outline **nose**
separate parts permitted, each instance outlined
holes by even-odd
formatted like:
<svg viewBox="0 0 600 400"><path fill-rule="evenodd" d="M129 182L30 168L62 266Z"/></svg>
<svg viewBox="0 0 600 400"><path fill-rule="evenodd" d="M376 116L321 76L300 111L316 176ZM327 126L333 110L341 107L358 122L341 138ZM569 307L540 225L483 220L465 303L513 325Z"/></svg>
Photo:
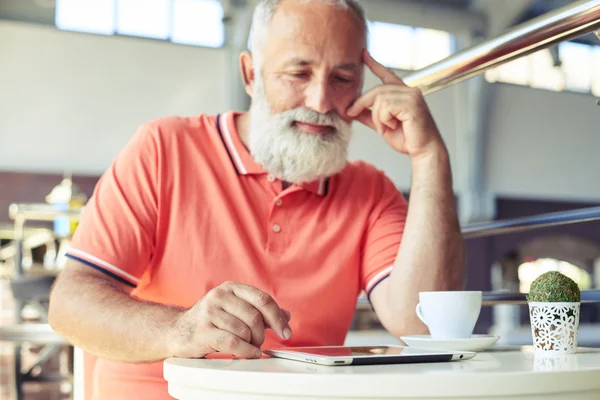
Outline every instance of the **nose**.
<svg viewBox="0 0 600 400"><path fill-rule="evenodd" d="M320 113L325 114L332 110L333 106L331 99L331 95L329 86L327 82L315 81L310 84L306 89L305 100L305 106L312 110Z"/></svg>

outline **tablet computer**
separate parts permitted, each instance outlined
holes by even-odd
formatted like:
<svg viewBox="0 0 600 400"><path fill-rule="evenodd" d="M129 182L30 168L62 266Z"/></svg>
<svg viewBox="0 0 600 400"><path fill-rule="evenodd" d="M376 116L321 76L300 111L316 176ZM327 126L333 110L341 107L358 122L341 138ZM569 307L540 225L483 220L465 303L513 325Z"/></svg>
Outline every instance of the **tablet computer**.
<svg viewBox="0 0 600 400"><path fill-rule="evenodd" d="M457 361L470 359L475 356L477 352L435 350L393 345L386 346L325 346L284 348L273 350L264 350L262 353L275 357L329 366L358 365L390 364Z"/></svg>

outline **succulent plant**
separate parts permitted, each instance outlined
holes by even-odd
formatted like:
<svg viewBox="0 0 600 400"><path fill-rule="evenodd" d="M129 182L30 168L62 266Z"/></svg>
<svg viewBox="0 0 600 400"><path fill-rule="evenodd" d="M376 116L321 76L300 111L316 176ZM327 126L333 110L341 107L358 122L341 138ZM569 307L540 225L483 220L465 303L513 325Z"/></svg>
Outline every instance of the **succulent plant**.
<svg viewBox="0 0 600 400"><path fill-rule="evenodd" d="M580 302L580 291L577 284L570 278L557 271L550 271L541 275L532 282L529 294L527 296L527 302Z"/></svg>

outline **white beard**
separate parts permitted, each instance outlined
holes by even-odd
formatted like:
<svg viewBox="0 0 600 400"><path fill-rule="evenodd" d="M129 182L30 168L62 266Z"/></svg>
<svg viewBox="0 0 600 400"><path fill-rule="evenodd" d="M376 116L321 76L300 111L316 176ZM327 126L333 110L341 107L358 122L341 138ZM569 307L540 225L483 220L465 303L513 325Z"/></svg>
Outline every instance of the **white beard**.
<svg viewBox="0 0 600 400"><path fill-rule="evenodd" d="M265 94L264 83L257 72L258 79L255 83L254 93L250 109L249 150L255 161L264 167L266 171L282 181L298 184L310 182L333 175L341 171L346 165L348 148L352 133L351 125L334 112L322 114L303 107L289 110L279 113L273 113ZM307 133L293 126L294 120L316 124L329 125L335 128L331 132L323 134L313 134Z"/></svg>

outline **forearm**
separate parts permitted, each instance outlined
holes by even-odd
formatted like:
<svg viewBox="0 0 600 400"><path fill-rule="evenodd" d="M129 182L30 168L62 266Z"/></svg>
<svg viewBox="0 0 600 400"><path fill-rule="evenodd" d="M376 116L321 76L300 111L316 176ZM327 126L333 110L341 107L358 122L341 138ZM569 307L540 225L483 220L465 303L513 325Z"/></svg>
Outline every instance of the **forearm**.
<svg viewBox="0 0 600 400"><path fill-rule="evenodd" d="M174 354L171 348L173 342L175 322L181 311L177 308L139 301L132 297L114 284L97 276L80 276L73 274L61 277L53 290L50 305L50 321L52 328L74 345L101 358L117 361L134 362L145 362L162 360Z"/></svg>
<svg viewBox="0 0 600 400"><path fill-rule="evenodd" d="M390 328L402 331L410 330L418 333L427 330L415 315L415 308L418 301L418 293L422 291L440 291L461 289L464 277L464 263L463 242L457 215L455 198L453 193L451 172L447 151L443 148L413 160L413 176L408 213L402 241L396 258L395 265L388 284L387 300L396 316L403 314L404 318L396 318L400 326Z"/></svg>

